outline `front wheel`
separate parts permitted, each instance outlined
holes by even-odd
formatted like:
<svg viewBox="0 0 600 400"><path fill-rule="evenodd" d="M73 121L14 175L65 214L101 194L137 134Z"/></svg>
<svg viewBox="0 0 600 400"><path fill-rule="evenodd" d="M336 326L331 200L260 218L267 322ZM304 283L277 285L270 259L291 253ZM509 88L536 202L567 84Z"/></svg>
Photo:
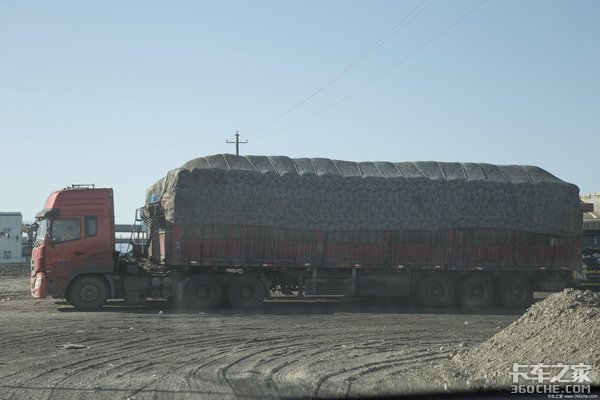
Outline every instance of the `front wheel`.
<svg viewBox="0 0 600 400"><path fill-rule="evenodd" d="M70 285L65 297L68 302L77 308L83 310L95 310L100 308L104 304L108 297L108 290L104 279L96 275L88 275L76 278Z"/></svg>

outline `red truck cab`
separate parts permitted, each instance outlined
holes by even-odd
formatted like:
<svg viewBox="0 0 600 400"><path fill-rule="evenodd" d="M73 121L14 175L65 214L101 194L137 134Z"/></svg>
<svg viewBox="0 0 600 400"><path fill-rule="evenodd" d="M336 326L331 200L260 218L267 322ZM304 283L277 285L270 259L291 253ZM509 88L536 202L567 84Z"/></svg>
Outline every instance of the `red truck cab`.
<svg viewBox="0 0 600 400"><path fill-rule="evenodd" d="M48 197L43 210L36 215L37 233L32 253L31 290L33 297L40 298L48 296L63 297L69 301L69 290L73 290L73 283L80 281L75 290L82 291L82 298L93 297L96 288L86 284L84 276L101 283L109 294L114 291L111 276L115 267L115 236L113 190L106 188L94 188L88 185L75 186L54 192Z"/></svg>

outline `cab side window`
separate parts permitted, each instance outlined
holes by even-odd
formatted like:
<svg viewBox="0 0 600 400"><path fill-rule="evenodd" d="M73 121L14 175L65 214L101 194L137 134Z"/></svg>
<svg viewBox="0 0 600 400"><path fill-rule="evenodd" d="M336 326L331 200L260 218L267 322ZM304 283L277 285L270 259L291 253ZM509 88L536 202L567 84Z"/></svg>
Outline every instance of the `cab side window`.
<svg viewBox="0 0 600 400"><path fill-rule="evenodd" d="M52 224L52 229L51 234L52 242L56 243L63 242L71 240L79 239L81 237L81 233L80 220L72 218L67 218L63 219L56 219Z"/></svg>
<svg viewBox="0 0 600 400"><path fill-rule="evenodd" d="M95 216L86 216L85 219L85 238L95 236L97 235L97 217Z"/></svg>

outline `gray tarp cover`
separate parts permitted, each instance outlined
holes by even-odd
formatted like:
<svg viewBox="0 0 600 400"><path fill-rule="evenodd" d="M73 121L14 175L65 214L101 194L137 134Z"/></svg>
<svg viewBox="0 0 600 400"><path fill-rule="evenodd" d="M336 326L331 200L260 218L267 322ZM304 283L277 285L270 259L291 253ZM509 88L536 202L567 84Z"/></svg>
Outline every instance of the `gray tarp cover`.
<svg viewBox="0 0 600 400"><path fill-rule="evenodd" d="M500 166L481 163L421 162L352 162L318 158L293 159L283 156L241 156L222 154L196 158L169 173L147 190L148 199L155 194L164 206L166 221L190 227L199 225L242 224L330 231L359 229L432 230L455 228L495 228L569 236L581 234L582 223L577 186L564 182L539 167L510 165Z"/></svg>

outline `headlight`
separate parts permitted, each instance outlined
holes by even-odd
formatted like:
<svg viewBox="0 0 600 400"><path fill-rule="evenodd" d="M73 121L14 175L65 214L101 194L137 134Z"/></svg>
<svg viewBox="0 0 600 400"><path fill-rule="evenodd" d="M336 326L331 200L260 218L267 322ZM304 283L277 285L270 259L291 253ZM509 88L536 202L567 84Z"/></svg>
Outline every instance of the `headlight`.
<svg viewBox="0 0 600 400"><path fill-rule="evenodd" d="M39 289L42 285L42 278L41 276L37 276L35 279L34 284L34 289Z"/></svg>

